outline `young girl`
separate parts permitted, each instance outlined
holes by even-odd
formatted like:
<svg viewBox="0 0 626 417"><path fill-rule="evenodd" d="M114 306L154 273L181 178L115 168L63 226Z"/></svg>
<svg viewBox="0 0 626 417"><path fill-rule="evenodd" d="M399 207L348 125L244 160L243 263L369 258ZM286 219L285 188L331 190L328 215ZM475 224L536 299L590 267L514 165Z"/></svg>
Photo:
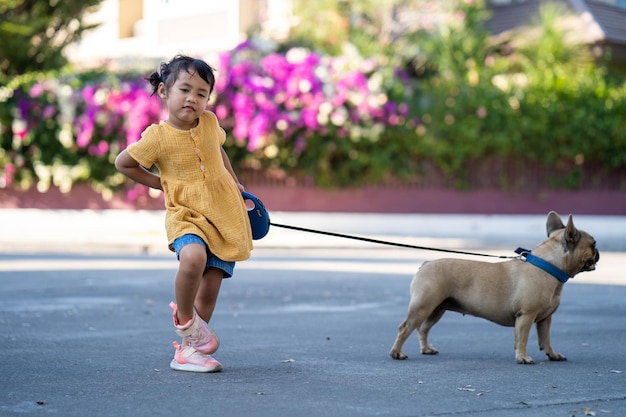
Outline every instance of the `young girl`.
<svg viewBox="0 0 626 417"><path fill-rule="evenodd" d="M223 369L221 364L211 356L219 347L218 337L208 325L215 307L222 280L232 276L235 262L247 259L252 248L252 235L246 207L241 194L244 190L238 179L222 146L225 141L225 131L219 126L216 116L205 109L215 83L213 69L204 61L185 56L176 56L170 62L161 64L160 73L155 71L147 79L153 87L153 94L157 94L165 101L169 114L166 120L157 125L151 125L143 132L139 141L130 145L118 155L115 164L117 169L131 179L152 188L163 190L166 210L166 229L169 247L178 256L179 266L175 279L175 302L171 303L176 333L182 337L181 345L174 341L175 353L170 365L171 369L196 372L217 372ZM155 165L160 175L155 175L147 169Z"/></svg>

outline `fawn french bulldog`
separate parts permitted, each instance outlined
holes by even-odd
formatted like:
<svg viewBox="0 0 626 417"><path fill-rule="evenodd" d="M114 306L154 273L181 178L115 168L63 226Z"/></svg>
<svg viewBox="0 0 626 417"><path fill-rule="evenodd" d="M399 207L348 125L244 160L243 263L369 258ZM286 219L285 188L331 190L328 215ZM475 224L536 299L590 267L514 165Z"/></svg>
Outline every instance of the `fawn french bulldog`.
<svg viewBox="0 0 626 417"><path fill-rule="evenodd" d="M552 361L564 361L567 357L554 351L551 345L550 332L552 315L559 306L564 282L582 271L594 271L599 258L595 240L590 234L575 227L570 213L566 227L558 214L552 211L548 215L546 225L548 239L539 244L529 253L524 253L525 259L514 259L496 263L459 259L440 259L424 263L413 278L410 288L410 300L407 318L400 324L397 338L390 352L393 359L406 359L407 355L402 350L403 344L416 328L418 332L421 354L437 354L437 350L428 343L428 332L448 310L483 318L504 326L514 327L516 361L521 364L533 364L533 360L527 353L526 348L532 324L536 324L539 346Z"/></svg>

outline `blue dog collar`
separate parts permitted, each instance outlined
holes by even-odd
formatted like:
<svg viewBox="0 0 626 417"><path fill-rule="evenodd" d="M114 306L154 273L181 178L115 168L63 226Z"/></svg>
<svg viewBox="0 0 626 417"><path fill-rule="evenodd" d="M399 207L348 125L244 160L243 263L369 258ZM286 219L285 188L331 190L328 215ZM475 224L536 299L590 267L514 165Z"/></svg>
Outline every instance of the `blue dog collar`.
<svg viewBox="0 0 626 417"><path fill-rule="evenodd" d="M550 274L558 280L563 283L567 282L570 278L568 274L559 268L552 264L536 256L532 255L531 250L520 248L518 248L514 251L524 257L527 262L537 267Z"/></svg>
<svg viewBox="0 0 626 417"><path fill-rule="evenodd" d="M262 239L269 232L270 224L270 219L269 214L261 200L252 194L244 191L241 196L246 200L250 200L254 203L254 207L247 210L248 215L252 231L252 236L254 240Z"/></svg>

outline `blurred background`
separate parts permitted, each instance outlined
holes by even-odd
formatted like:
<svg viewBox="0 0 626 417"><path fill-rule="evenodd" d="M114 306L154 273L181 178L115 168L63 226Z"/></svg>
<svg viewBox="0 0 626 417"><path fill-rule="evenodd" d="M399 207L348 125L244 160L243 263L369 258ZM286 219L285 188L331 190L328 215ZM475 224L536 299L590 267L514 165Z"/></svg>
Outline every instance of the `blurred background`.
<svg viewBox="0 0 626 417"><path fill-rule="evenodd" d="M587 214L626 215L626 1L622 0L467 0L437 1L415 0L278 0L209 2L204 0L97 0L71 1L0 0L0 208L90 208L163 209L161 195L128 181L114 169L113 162L119 151L139 139L144 128L166 117L159 99L151 96L145 76L179 52L204 59L217 69L216 90L209 106L228 133L226 148L243 184L274 210L403 213L462 213L545 214L549 210Z"/></svg>

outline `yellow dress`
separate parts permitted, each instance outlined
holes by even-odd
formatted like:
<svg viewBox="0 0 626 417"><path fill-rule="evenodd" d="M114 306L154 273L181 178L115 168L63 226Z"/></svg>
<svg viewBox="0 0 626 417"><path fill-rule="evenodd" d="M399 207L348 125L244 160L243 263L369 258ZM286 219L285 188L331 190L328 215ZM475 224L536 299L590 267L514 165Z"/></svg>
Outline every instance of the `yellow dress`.
<svg viewBox="0 0 626 417"><path fill-rule="evenodd" d="M162 121L159 125L153 124L144 131L139 141L128 146L127 151L141 166L149 168L155 165L159 171L165 200L166 216L165 222L169 249L173 251L172 243L177 238L185 234L195 234L204 240L213 254L225 261L240 261L249 258L252 247L252 234L246 207L238 187L223 163L221 149L226 137L225 131L220 127L216 117L212 112L207 111L200 118L197 127L190 130L179 130Z"/></svg>

